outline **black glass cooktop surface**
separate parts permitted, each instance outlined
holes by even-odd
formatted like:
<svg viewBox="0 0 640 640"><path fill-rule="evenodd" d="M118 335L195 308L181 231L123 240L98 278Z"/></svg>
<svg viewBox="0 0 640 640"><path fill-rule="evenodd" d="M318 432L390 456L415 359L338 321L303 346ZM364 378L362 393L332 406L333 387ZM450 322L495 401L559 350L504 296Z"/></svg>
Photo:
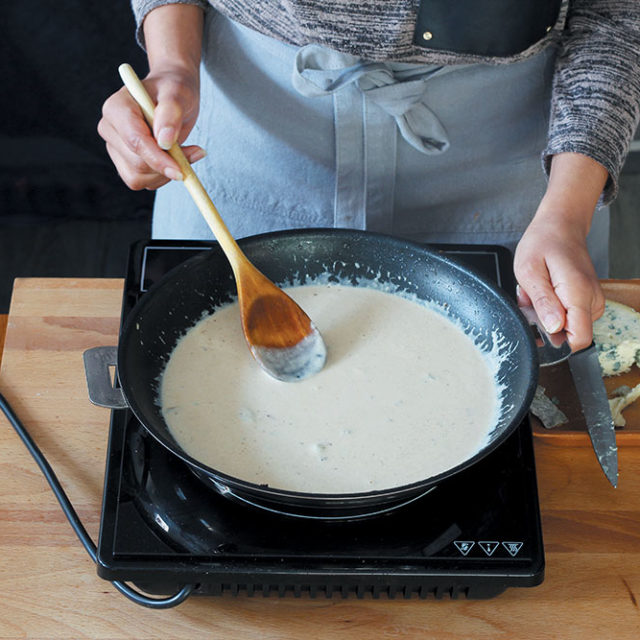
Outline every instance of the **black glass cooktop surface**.
<svg viewBox="0 0 640 640"><path fill-rule="evenodd" d="M382 515L350 521L318 521L285 516L235 502L205 486L181 461L150 436L129 410L112 410L98 553L98 574L106 579L132 582L150 594L171 594L185 584L195 584L193 594L214 595L226 593L328 596L335 594L380 597L494 597L509 587L532 587L543 581L544 557L530 424L525 420L500 447L473 466L448 479L425 496ZM145 241L132 247L123 303L123 317L156 280L186 259L213 246L207 242ZM461 260L494 280L510 294L515 294L511 253L499 246L440 246L452 259Z"/></svg>

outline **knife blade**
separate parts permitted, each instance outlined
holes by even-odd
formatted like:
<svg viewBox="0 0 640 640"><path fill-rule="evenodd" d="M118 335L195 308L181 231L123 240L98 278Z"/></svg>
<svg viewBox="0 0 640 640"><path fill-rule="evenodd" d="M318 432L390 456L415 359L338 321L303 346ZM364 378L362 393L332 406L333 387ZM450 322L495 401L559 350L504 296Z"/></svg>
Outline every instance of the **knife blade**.
<svg viewBox="0 0 640 640"><path fill-rule="evenodd" d="M568 362L594 451L605 475L613 486L617 488L618 476L618 461L615 428L595 346L593 342L590 347L569 356Z"/></svg>

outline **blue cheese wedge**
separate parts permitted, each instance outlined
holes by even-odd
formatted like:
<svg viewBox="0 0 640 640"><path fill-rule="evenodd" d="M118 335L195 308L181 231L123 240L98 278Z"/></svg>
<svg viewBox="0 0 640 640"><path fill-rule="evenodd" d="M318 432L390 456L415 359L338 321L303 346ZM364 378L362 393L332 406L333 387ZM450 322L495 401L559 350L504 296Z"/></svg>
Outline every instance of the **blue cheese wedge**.
<svg viewBox="0 0 640 640"><path fill-rule="evenodd" d="M629 371L634 364L640 365L640 314L631 307L607 299L604 315L594 323L593 330L599 360L604 376L614 376Z"/></svg>

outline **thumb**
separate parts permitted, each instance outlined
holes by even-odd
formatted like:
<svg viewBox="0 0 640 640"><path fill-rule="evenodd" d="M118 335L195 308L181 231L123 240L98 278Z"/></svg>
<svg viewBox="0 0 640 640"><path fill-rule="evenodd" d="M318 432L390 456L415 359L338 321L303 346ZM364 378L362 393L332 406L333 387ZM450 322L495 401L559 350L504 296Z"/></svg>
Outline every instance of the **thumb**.
<svg viewBox="0 0 640 640"><path fill-rule="evenodd" d="M175 99L165 98L157 104L155 111L153 128L155 137L158 144L162 149L167 150L178 140L183 118L183 111L181 106Z"/></svg>
<svg viewBox="0 0 640 640"><path fill-rule="evenodd" d="M534 271L528 269L525 274L521 274L518 280L519 286L522 291L521 296L529 299L545 329L550 334L556 333L565 327L566 315L564 306L556 294L551 282L547 267L543 266Z"/></svg>

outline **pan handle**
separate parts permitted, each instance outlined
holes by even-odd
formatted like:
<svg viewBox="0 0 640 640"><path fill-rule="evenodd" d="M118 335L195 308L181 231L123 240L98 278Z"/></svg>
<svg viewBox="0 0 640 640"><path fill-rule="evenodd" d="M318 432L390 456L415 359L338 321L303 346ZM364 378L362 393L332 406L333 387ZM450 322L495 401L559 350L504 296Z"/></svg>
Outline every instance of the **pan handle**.
<svg viewBox="0 0 640 640"><path fill-rule="evenodd" d="M110 366L115 368L117 361L117 346L102 346L86 350L83 354L85 373L90 401L96 405L112 409L120 409L127 408L128 404L120 387L116 386L118 378L115 374L113 382L110 373Z"/></svg>
<svg viewBox="0 0 640 640"><path fill-rule="evenodd" d="M554 334L549 334L545 329L537 314L532 306L520 307L520 310L526 318L534 333L536 345L538 350L539 362L541 367L555 365L567 359L571 353L571 349L567 340L567 336L564 330Z"/></svg>

